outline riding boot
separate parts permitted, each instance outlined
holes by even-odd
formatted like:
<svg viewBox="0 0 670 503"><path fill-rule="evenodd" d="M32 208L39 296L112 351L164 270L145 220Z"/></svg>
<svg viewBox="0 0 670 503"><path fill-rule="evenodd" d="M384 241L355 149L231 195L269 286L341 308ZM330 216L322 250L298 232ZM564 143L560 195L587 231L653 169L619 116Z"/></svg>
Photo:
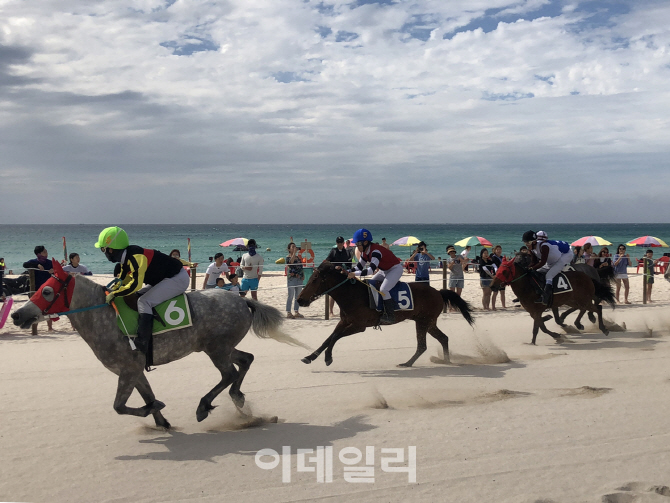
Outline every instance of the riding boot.
<svg viewBox="0 0 670 503"><path fill-rule="evenodd" d="M394 301L390 298L383 301L384 311L380 320L381 324L389 325L395 323L395 313L394 315L395 308Z"/></svg>
<svg viewBox="0 0 670 503"><path fill-rule="evenodd" d="M137 348L139 350L146 355L149 347L149 342L151 337L154 318L152 314L146 313L140 313L138 323L137 336L134 341Z"/></svg>
<svg viewBox="0 0 670 503"><path fill-rule="evenodd" d="M551 284L546 284L545 287L544 291L542 295L542 303L548 306L550 306L552 298L553 292L553 285Z"/></svg>

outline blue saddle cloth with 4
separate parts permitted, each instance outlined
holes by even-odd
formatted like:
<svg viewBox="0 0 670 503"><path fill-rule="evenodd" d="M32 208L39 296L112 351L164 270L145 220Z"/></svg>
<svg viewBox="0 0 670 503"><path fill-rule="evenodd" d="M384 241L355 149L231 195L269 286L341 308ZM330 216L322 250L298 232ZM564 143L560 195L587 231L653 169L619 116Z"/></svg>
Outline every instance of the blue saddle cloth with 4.
<svg viewBox="0 0 670 503"><path fill-rule="evenodd" d="M398 282L389 292L394 303L396 311L401 310L413 310L414 306L413 295L408 283ZM368 281L368 283L372 288L368 289L369 293L370 308L379 311L383 311L383 299L381 295L378 291L381 282L375 281Z"/></svg>

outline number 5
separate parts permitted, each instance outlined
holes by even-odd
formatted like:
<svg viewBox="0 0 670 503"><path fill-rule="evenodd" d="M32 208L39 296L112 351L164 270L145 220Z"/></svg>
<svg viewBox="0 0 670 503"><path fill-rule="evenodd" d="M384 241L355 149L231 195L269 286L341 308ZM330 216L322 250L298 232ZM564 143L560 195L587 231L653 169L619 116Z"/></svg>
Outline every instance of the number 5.
<svg viewBox="0 0 670 503"><path fill-rule="evenodd" d="M410 307L410 303L411 303L406 291L400 291L398 294L398 304L401 309L407 309Z"/></svg>

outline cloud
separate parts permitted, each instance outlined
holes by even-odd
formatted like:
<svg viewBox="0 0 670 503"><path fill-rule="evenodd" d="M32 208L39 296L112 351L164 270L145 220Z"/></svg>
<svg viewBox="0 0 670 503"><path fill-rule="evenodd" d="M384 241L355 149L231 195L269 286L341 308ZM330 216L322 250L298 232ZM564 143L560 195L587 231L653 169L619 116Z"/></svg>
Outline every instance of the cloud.
<svg viewBox="0 0 670 503"><path fill-rule="evenodd" d="M521 221L529 208L518 201L535 201L528 221L592 220L594 212L574 210L587 201L602 209L616 201L627 208L624 216L603 210L604 221L654 219L670 208L662 184L652 183L667 176L670 36L665 22L670 10L663 2L565 2L553 0L359 1L344 0L291 2L287 0L106 2L102 3L45 1L39 6L14 0L4 2L0 31L0 198L12 208L3 214L6 222L39 222L46 214L32 211L35 187L50 210L48 217L61 222L107 222L110 210L125 222L212 221L212 215L238 222L331 222L348 220L442 222L461 207L469 208L457 221ZM645 198L660 205L650 218Z"/></svg>

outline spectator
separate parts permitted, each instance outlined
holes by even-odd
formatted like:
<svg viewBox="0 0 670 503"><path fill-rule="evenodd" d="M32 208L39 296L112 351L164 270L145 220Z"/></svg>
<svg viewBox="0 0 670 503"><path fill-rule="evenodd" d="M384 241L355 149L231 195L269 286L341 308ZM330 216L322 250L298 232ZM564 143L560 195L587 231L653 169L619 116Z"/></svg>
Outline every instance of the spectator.
<svg viewBox="0 0 670 503"><path fill-rule="evenodd" d="M415 282L429 282L430 278L429 275L430 261L436 259L427 250L427 245L422 240L417 246L417 248L411 256L409 260L411 262L416 262L415 269Z"/></svg>
<svg viewBox="0 0 670 503"><path fill-rule="evenodd" d="M240 266L243 271L243 278L240 286L240 290L245 296L247 291L251 290L252 299L257 300L257 292L260 279L261 279L264 261L263 257L257 253L256 249L257 245L255 239L250 239L247 244L248 252L241 257Z"/></svg>
<svg viewBox="0 0 670 503"><path fill-rule="evenodd" d="M38 290L51 276L54 272L52 262L48 257L48 252L44 246L39 245L35 247L34 252L36 258L23 263L23 267L29 269L35 269L35 290ZM52 319L47 318L48 331L52 331Z"/></svg>
<svg viewBox="0 0 670 503"><path fill-rule="evenodd" d="M480 284L482 291L482 305L484 310L490 310L491 289L490 286L493 280L495 267L487 249L483 248L476 262L479 264Z"/></svg>
<svg viewBox="0 0 670 503"><path fill-rule="evenodd" d="M345 242L344 238L341 236L336 237L336 246L331 249L325 260L326 260L337 266L339 266L343 269L349 271L352 265L352 256L351 249L344 246ZM335 301L331 296L329 302L329 311L331 316L335 316L333 310ZM348 239L346 243L350 243Z"/></svg>
<svg viewBox="0 0 670 503"><path fill-rule="evenodd" d="M227 277L230 275L230 270L228 266L224 261L224 254L219 252L215 254L213 262L207 268L203 282L203 289L211 289L217 287L217 280L222 273Z"/></svg>
<svg viewBox="0 0 670 503"><path fill-rule="evenodd" d="M437 266L438 269L442 269L443 267L442 258L443 257L439 256L437 258L438 261Z"/></svg>
<svg viewBox="0 0 670 503"><path fill-rule="evenodd" d="M496 309L496 300L499 293L500 299L502 308L505 309L506 308L505 299L505 290L506 286L502 285L498 291L492 292L491 301L491 308L494 312ZM494 267L494 272L502 265L503 259L502 253L502 249L501 245L497 244L494 248L491 257Z"/></svg>
<svg viewBox="0 0 670 503"><path fill-rule="evenodd" d="M584 251L583 247L579 246L575 246L573 250L573 257L571 261L571 265L577 264L580 263L586 263L586 261L583 255L584 255Z"/></svg>
<svg viewBox="0 0 670 503"><path fill-rule="evenodd" d="M174 249L170 252L170 256L179 260L182 264L183 265L189 268L194 268L198 266L198 263L192 262L187 261L189 260L182 259L180 255L180 251L178 249Z"/></svg>
<svg viewBox="0 0 670 503"><path fill-rule="evenodd" d="M299 306L297 300L303 287L304 279L304 274L302 262L298 254L298 249L294 242L290 242L287 246L288 254L285 260L287 267L287 281L288 295L286 305L287 318L305 318L299 312ZM291 314L291 303L293 303L293 307L295 314Z"/></svg>
<svg viewBox="0 0 670 503"><path fill-rule="evenodd" d="M626 245L620 244L617 249L617 254L614 254L612 266L614 270L616 287L616 298L617 302L620 302L620 290L622 282L624 286L624 304L631 304L628 299L629 291L629 281L627 272L627 268L632 265L630 255L626 251Z"/></svg>
<svg viewBox="0 0 670 503"><path fill-rule="evenodd" d="M446 251L450 258L447 261L447 267L450 272L450 277L448 283L448 287L451 291L455 291L460 296L464 286L464 281L463 266L466 260L461 255L457 256L455 248L453 245L447 245ZM450 309L450 313L455 310Z"/></svg>
<svg viewBox="0 0 670 503"><path fill-rule="evenodd" d="M585 243L582 249L583 249L583 257L584 261L587 265L594 266L595 258L596 257L594 253L592 245L589 243Z"/></svg>
<svg viewBox="0 0 670 503"><path fill-rule="evenodd" d="M4 258L0 258L0 301L4 303L6 299L4 293L4 285L3 280L5 269L5 265Z"/></svg>
<svg viewBox="0 0 670 503"><path fill-rule="evenodd" d="M382 240L381 246L382 246L387 249L390 249L390 245L386 243L386 239L385 236Z"/></svg>
<svg viewBox="0 0 670 503"><path fill-rule="evenodd" d="M92 275L92 272L84 265L80 263L80 256L74 252L69 254L69 263L63 267L63 271L73 274Z"/></svg>
<svg viewBox="0 0 670 503"><path fill-rule="evenodd" d="M217 284L216 289L221 289L232 292L240 292L239 278L234 272L229 275L230 284L226 284L224 278L221 277L217 278Z"/></svg>
<svg viewBox="0 0 670 503"><path fill-rule="evenodd" d="M464 259L463 266L463 270L467 272L468 268L468 265L469 261L468 256L470 252L472 247L468 245L465 248L461 253L461 257Z"/></svg>
<svg viewBox="0 0 670 503"><path fill-rule="evenodd" d="M654 280L654 266L658 263L658 259L656 260L653 259L653 249L649 249L645 252L645 256L643 259L646 270L647 279L646 280L647 298L647 302L652 303L651 297Z"/></svg>
<svg viewBox="0 0 670 503"><path fill-rule="evenodd" d="M612 267L611 265L612 261L609 255L609 251L607 247L603 247L598 254L598 258L594 259L594 267L596 268L601 279L607 276L610 272Z"/></svg>

